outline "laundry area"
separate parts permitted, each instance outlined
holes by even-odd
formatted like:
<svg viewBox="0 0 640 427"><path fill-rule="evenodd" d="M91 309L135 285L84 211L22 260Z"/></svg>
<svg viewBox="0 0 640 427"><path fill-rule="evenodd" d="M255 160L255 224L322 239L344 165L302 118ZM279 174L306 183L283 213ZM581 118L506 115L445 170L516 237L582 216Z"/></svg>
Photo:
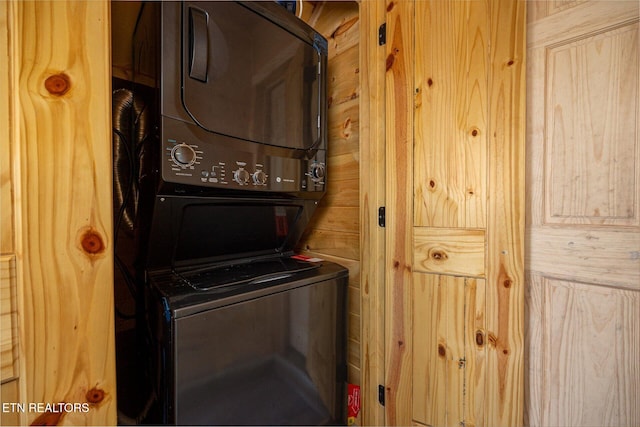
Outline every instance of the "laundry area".
<svg viewBox="0 0 640 427"><path fill-rule="evenodd" d="M640 426L640 197L640 94L639 3L635 0L536 1L490 0L234 1L0 0L0 76L0 151L0 389L1 425L140 425L585 426Z"/></svg>
<svg viewBox="0 0 640 427"><path fill-rule="evenodd" d="M331 174L327 172L328 41L284 6L275 2L140 2L129 45L113 47L134 53L128 79L113 78L115 256L116 336L119 423L124 424L233 425L315 425L344 423L346 390L346 307L348 270L338 264L298 253L300 241L327 189ZM114 25L122 28L129 17L112 14Z"/></svg>

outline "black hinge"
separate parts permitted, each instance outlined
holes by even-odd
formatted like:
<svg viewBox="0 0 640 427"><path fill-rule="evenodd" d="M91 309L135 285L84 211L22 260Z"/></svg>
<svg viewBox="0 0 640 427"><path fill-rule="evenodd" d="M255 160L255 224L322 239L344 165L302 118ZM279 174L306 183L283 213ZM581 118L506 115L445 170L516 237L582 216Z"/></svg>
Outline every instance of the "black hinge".
<svg viewBox="0 0 640 427"><path fill-rule="evenodd" d="M378 208L378 225L381 227L385 227L386 225L386 210L384 206Z"/></svg>
<svg viewBox="0 0 640 427"><path fill-rule="evenodd" d="M385 388L383 385L379 385L378 388L378 399L379 403L383 406L385 405Z"/></svg>
<svg viewBox="0 0 640 427"><path fill-rule="evenodd" d="M378 34L378 38L379 46L382 46L386 44L386 23L383 23L379 28Z"/></svg>

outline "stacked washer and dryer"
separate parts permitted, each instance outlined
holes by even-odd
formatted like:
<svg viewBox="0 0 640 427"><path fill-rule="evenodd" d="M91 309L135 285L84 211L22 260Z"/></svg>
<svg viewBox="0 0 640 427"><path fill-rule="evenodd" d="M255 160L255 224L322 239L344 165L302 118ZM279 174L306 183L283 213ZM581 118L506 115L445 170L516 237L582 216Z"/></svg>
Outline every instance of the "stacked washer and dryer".
<svg viewBox="0 0 640 427"><path fill-rule="evenodd" d="M114 81L114 208L115 225L118 397L120 422L188 425L311 425L344 423L345 355L345 306L348 271L337 264L295 255L294 250L326 188L327 110L326 87L327 43L322 36L275 2L183 2L143 2L132 43L133 81Z"/></svg>

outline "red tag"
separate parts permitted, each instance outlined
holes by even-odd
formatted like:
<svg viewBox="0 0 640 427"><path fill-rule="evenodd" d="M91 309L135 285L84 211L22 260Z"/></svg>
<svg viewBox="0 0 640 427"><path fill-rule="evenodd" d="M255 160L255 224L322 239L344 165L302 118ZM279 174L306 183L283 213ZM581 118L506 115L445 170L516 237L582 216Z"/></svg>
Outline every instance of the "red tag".
<svg viewBox="0 0 640 427"><path fill-rule="evenodd" d="M286 237L289 232L288 226L287 213L285 209L279 206L275 206L275 211L276 235L279 237Z"/></svg>
<svg viewBox="0 0 640 427"><path fill-rule="evenodd" d="M352 384L348 384L348 425L353 425L360 411L361 400L360 399L360 386Z"/></svg>

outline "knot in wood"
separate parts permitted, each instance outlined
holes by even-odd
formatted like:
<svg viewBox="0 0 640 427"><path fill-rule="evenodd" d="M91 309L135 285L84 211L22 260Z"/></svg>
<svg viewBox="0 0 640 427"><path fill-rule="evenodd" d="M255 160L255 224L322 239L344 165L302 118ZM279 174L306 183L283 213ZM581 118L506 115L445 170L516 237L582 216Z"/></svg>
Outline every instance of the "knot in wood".
<svg viewBox="0 0 640 427"><path fill-rule="evenodd" d="M448 259L448 255L442 250L441 250L435 249L437 250L432 250L430 255L433 260L440 261L444 261Z"/></svg>
<svg viewBox="0 0 640 427"><path fill-rule="evenodd" d="M86 398L88 403L95 404L99 403L104 399L105 393L102 389L99 389L94 387L86 393Z"/></svg>
<svg viewBox="0 0 640 427"><path fill-rule="evenodd" d="M70 88L70 79L65 73L60 73L49 77L44 81L45 89L51 94L57 96L61 96L67 93Z"/></svg>
<svg viewBox="0 0 640 427"><path fill-rule="evenodd" d="M100 235L94 230L90 229L84 233L81 240L81 244L84 251L89 254L93 255L101 253L104 251L104 246L103 241Z"/></svg>
<svg viewBox="0 0 640 427"><path fill-rule="evenodd" d="M395 55L391 54L389 54L386 60L386 71L388 71L392 68L393 64L395 61Z"/></svg>

